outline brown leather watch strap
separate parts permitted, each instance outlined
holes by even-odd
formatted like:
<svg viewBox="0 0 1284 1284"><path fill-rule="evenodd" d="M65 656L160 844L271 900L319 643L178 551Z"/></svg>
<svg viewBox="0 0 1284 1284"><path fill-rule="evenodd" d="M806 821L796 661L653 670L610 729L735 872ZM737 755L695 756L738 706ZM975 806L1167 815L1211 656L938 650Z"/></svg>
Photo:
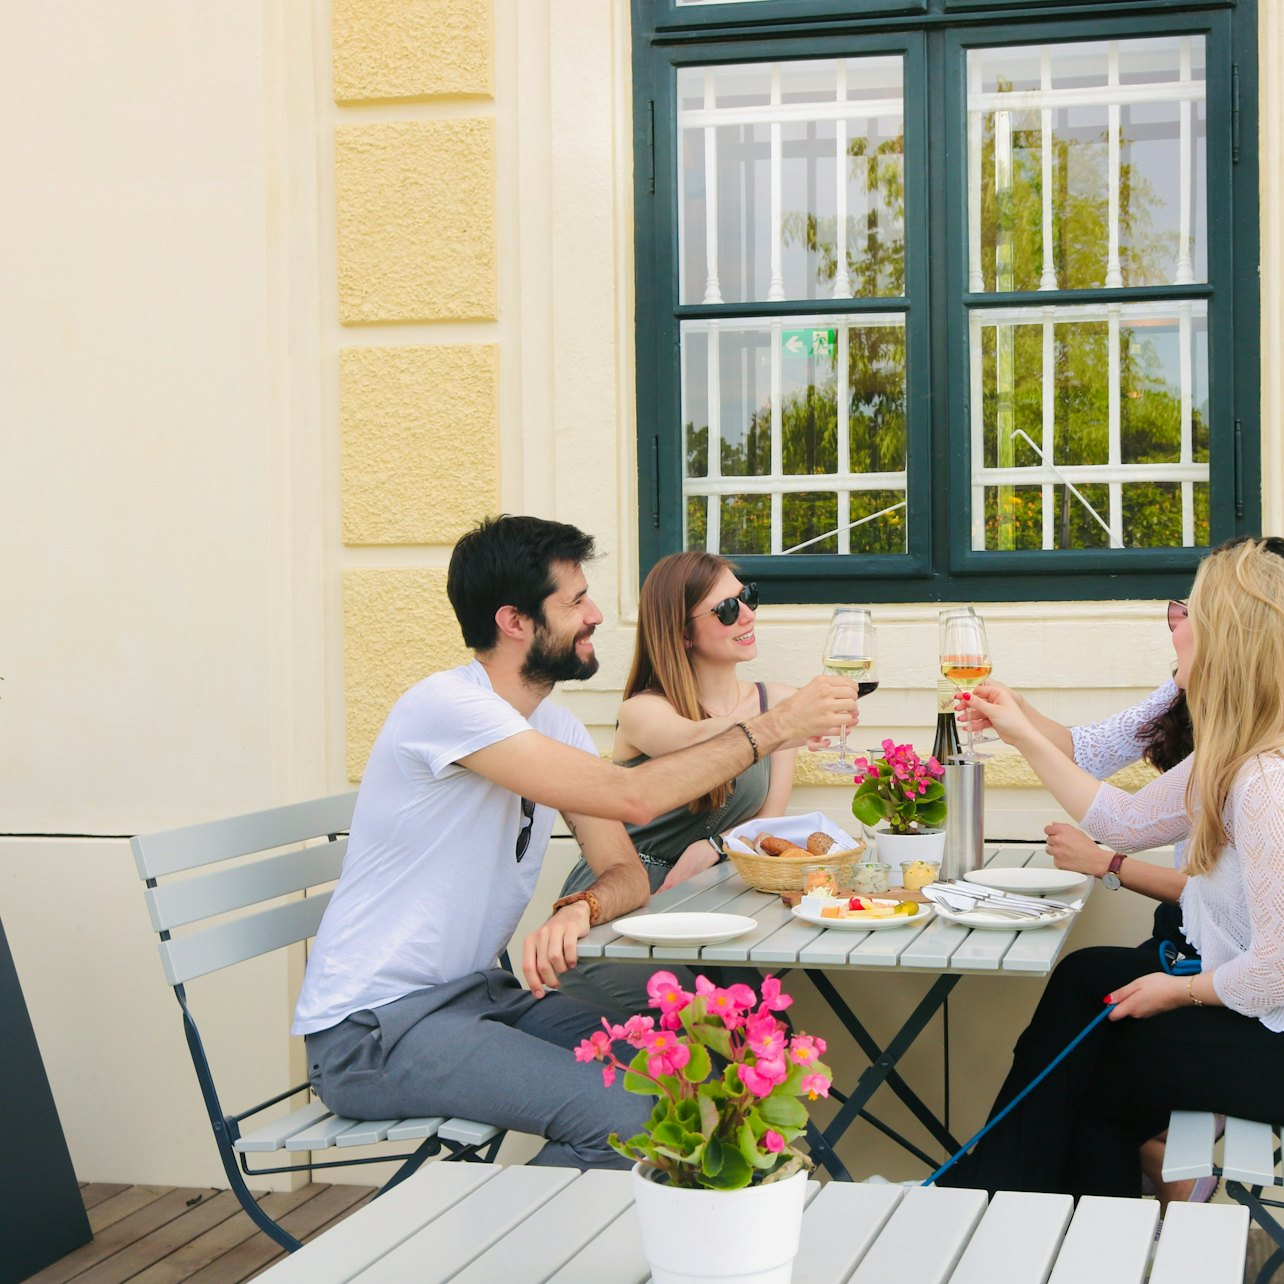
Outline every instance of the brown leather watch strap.
<svg viewBox="0 0 1284 1284"><path fill-rule="evenodd" d="M596 897L591 891L585 890L580 892L560 898L554 902L552 907L553 913L568 905L578 902L587 902L590 912L590 926L596 925L600 919L600 907Z"/></svg>

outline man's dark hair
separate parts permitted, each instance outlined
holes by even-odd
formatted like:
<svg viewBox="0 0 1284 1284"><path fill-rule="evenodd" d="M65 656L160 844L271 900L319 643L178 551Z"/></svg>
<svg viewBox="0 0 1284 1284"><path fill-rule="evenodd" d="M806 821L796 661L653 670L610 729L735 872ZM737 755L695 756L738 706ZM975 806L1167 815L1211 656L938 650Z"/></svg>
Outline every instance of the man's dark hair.
<svg viewBox="0 0 1284 1284"><path fill-rule="evenodd" d="M451 555L446 589L467 646L476 651L487 652L499 641L495 613L507 604L542 625L545 621L542 603L556 588L551 571L552 563L584 564L594 556L594 538L568 524L526 516L505 514L485 519L459 539Z"/></svg>

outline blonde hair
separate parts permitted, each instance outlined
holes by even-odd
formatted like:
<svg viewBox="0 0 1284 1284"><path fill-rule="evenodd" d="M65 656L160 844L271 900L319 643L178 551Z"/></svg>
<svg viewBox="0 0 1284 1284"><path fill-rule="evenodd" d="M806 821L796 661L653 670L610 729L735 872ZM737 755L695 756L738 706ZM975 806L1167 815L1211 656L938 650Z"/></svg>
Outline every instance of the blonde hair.
<svg viewBox="0 0 1284 1284"><path fill-rule="evenodd" d="M1284 561L1262 540L1240 540L1209 555L1200 565L1188 604L1193 650L1187 692L1196 752L1187 786L1186 805L1192 820L1185 867L1190 874L1207 874L1230 839L1223 815L1237 772L1256 755L1284 749Z"/></svg>
<svg viewBox="0 0 1284 1284"><path fill-rule="evenodd" d="M667 555L656 562L646 577L639 596L638 626L633 659L624 690L625 700L644 691L662 695L680 716L696 722L709 716L703 706L689 653L690 616L724 571L736 569L727 559L703 551L689 551ZM731 782L724 782L688 805L694 813L722 808L731 794Z"/></svg>

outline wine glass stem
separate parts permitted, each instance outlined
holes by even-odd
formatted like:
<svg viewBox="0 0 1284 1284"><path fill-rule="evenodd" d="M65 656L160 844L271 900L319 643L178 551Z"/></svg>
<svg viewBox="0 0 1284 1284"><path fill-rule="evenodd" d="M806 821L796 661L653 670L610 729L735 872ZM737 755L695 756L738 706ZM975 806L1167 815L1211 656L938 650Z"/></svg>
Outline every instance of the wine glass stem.
<svg viewBox="0 0 1284 1284"><path fill-rule="evenodd" d="M838 761L838 766L844 769L848 767L848 763L846 755L846 750L847 730L845 722L841 727L840 736L840 755Z"/></svg>

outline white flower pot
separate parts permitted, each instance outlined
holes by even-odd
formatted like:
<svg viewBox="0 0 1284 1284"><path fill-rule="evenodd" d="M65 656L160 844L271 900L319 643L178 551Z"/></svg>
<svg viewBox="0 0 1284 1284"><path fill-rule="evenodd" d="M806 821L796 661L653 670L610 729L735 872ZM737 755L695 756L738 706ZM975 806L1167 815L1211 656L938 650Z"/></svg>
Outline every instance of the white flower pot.
<svg viewBox="0 0 1284 1284"><path fill-rule="evenodd" d="M678 1188L651 1179L656 1169L640 1162L632 1169L632 1185L645 1256L651 1268L653 1284L698 1284L714 1280L727 1284L789 1284L800 1241L806 1179L805 1171L778 1182L731 1191Z"/></svg>
<svg viewBox="0 0 1284 1284"><path fill-rule="evenodd" d="M917 834L903 835L880 829L868 831L874 839L880 861L891 864L895 880L901 862L918 860L942 862L946 837L945 829L930 830Z"/></svg>

